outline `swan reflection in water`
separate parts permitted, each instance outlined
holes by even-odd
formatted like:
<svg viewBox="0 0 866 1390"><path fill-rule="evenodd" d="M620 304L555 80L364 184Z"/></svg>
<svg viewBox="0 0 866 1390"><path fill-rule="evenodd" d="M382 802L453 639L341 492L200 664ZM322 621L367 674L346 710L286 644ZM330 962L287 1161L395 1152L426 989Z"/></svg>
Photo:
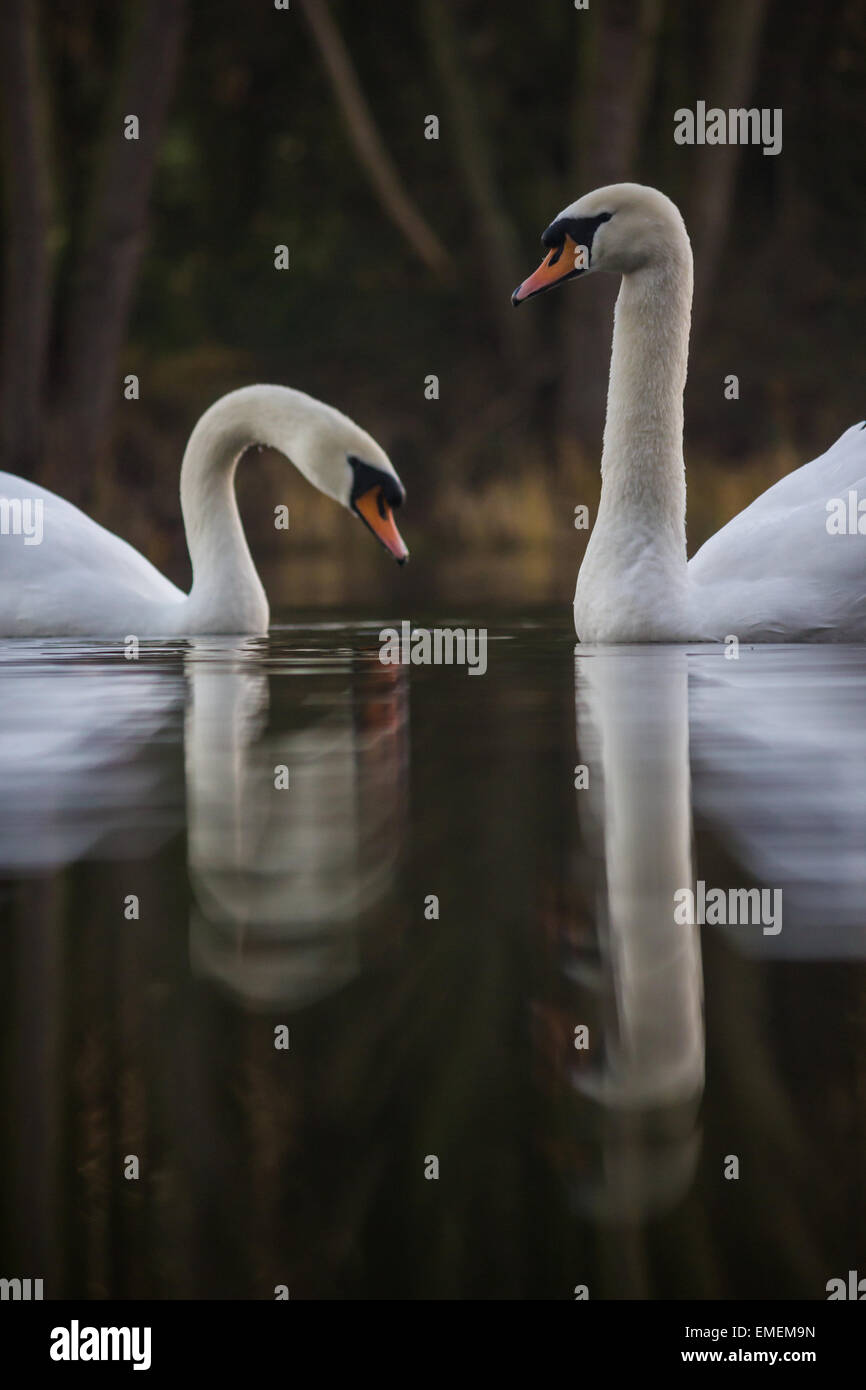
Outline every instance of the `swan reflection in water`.
<svg viewBox="0 0 866 1390"><path fill-rule="evenodd" d="M0 865L11 1050L4 1074L3 1217L16 1232L11 1268L57 1270L62 1295L259 1297L279 1280L311 1297L425 1290L436 1296L561 1292L586 1279L593 1296L822 1296L828 1276L855 1266L845 1241L862 1165L857 1097L862 1076L862 992L866 731L861 716L866 648L743 649L734 663L719 648L584 648L523 629L485 682L448 682L380 664L363 633L319 624L314 635L145 647L135 665L111 650L0 642ZM703 927L675 924L672 895L697 881L783 889L784 930ZM404 940L385 970L363 968L409 911L390 909L431 885L453 906L440 924ZM147 1152L164 1164L160 1205L117 1205L118 1154ZM286 1071L259 1010L315 1004L306 1049ZM448 1182L419 1202L420 1163L406 1162L408 1136L416 1153L451 1153ZM416 806L407 814L408 673L414 684ZM725 1184L721 1164L728 1152L747 1154L745 1182ZM568 911L534 913L540 879L543 893L568 892ZM141 922L126 923L121 906L128 891L142 892ZM82 1249L87 1222L83 1275L62 1269L65 1249ZM575 762L589 765L589 787L564 786ZM709 1003L705 1095L701 974ZM115 1278L110 1267L117 1247L137 1253ZM588 1023L590 1050L574 1050L572 1029ZM530 1043L523 1026L529 1001L538 1001ZM502 1277L491 1284L489 1252L502 1259ZM274 786L277 767L289 769L289 790ZM454 772L469 749L473 776Z"/></svg>
<svg viewBox="0 0 866 1390"><path fill-rule="evenodd" d="M689 1189L699 1156L698 1110L705 1076L701 949L697 927L674 922L675 892L703 879L779 890L784 904L784 928L771 935L755 923L702 928L729 953L772 961L861 961L866 955L863 909L866 888L863 828L866 823L866 736L861 715L866 655L861 647L772 647L744 649L735 663L719 647L577 647L575 661L578 761L588 767L588 786L576 793L584 855L575 876L593 882L592 924L570 949L565 971L570 983L569 1017L591 1023L588 1051L571 1050L568 1082L572 1147L560 1168L579 1175L570 1179L576 1207L594 1220L630 1222L670 1210ZM808 1149L762 1028L764 1012L748 1008L744 980L716 954L716 1010L737 1012L737 1026L721 1035L723 1065L716 1075L717 1088L733 1083L741 1110L759 1130L769 1124L789 1163ZM701 830L702 866L694 864L692 809Z"/></svg>
<svg viewBox="0 0 866 1390"><path fill-rule="evenodd" d="M176 664L126 662L116 645L34 641L0 642L0 854L0 872L11 876L46 872L85 857L117 858L151 852L183 826L183 791L172 754L183 706L184 679Z"/></svg>
<svg viewBox="0 0 866 1390"><path fill-rule="evenodd" d="M389 893L399 856L406 803L408 765L407 692L403 668L368 664L360 691L345 686L328 699L324 709L289 731L267 732L268 682L259 662L256 640L216 642L209 639L193 642L187 661L189 684L185 742L189 875L195 899L191 920L191 955L194 968L252 1006L303 1006L335 992L361 972L361 917ZM352 680L348 657L344 674Z"/></svg>
<svg viewBox="0 0 866 1390"><path fill-rule="evenodd" d="M704 1036L699 928L674 922L674 892L693 883L688 740L688 677L686 652L680 648L659 648L577 649L575 668L578 757L588 772L588 785L577 794L581 831L595 888L595 941L592 949L573 952L564 969L572 982L574 1019L590 1023L590 1047L571 1051L570 1086L586 1103L572 1112L580 1176L571 1180L576 1207L598 1221L633 1221L672 1207L688 1189L701 1146L696 1117L704 1083Z"/></svg>
<svg viewBox="0 0 866 1390"><path fill-rule="evenodd" d="M716 649L699 648L690 658L690 731L694 810L701 824L714 834L750 881L783 889L785 927L776 937L742 927L727 928L730 937L746 954L776 959L861 960L866 956L864 905L866 898L866 722L863 717L866 652L864 645L792 646L741 648L738 661L723 659Z"/></svg>
<svg viewBox="0 0 866 1390"><path fill-rule="evenodd" d="M183 828L185 803L191 890L190 951L194 969L251 1007L302 1006L334 992L361 971L360 930L365 914L388 894L402 846L408 779L408 695L403 667L384 667L363 651L294 651L275 660L262 639L209 637L172 647L142 648L141 663L126 662L115 645L30 642L5 644L0 652L4 718L0 741L0 870L11 876L42 874L84 858L137 859L153 854ZM269 698L280 689L280 729L268 729ZM276 770L287 769L288 788L277 790ZM179 777L177 745L183 740L183 786ZM279 686L268 681L273 670L287 678Z"/></svg>

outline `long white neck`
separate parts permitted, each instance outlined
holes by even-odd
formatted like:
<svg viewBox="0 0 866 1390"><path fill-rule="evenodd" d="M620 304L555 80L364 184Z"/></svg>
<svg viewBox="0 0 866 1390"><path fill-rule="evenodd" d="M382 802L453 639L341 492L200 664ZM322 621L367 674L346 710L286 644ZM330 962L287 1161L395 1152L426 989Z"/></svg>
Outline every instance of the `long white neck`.
<svg viewBox="0 0 866 1390"><path fill-rule="evenodd" d="M238 390L220 399L197 421L184 454L180 482L181 504L194 580L187 603L186 628L202 633L266 633L270 614L267 599L249 550L236 501L234 480L238 459L249 446L259 444L279 450L305 473L304 461L310 454L309 440L330 409L302 393L283 387L258 385ZM321 488L321 480L312 480Z"/></svg>
<svg viewBox="0 0 866 1390"><path fill-rule="evenodd" d="M685 477L683 453L683 395L686 377L693 280L691 249L684 229L675 228L662 258L624 277L616 306L602 462L602 490L598 514L579 578L574 610L579 634L584 641L673 640L687 628L686 588Z"/></svg>

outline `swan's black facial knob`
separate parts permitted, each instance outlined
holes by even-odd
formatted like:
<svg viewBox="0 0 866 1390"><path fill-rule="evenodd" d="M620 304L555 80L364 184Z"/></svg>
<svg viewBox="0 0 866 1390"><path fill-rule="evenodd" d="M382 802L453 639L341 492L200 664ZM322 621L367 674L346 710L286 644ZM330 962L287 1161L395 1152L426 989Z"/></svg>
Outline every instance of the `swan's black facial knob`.
<svg viewBox="0 0 866 1390"><path fill-rule="evenodd" d="M381 486L385 501L391 508L395 509L402 505L405 498L405 490L401 482L395 475L368 463L356 456L350 454L348 461L353 473L353 484L349 503L354 509L356 499L377 485Z"/></svg>
<svg viewBox="0 0 866 1390"><path fill-rule="evenodd" d="M349 456L348 461L353 471L353 482L350 498L350 506L401 566L409 559L409 552L394 522L392 511L401 505L405 497L403 486L395 476L354 456Z"/></svg>
<svg viewBox="0 0 866 1390"><path fill-rule="evenodd" d="M591 268L593 239L599 225L611 219L612 213L603 213L596 216L582 218L562 217L553 222L542 235L542 244L550 248L549 254L536 271L512 293L512 305L516 307L525 300L566 281L585 273Z"/></svg>
<svg viewBox="0 0 866 1390"><path fill-rule="evenodd" d="M594 216L586 217L559 217L544 232L541 239L543 245L554 248L561 246L566 236L570 237L576 244L584 245L591 251L596 231L600 225L612 219L613 214L605 212Z"/></svg>

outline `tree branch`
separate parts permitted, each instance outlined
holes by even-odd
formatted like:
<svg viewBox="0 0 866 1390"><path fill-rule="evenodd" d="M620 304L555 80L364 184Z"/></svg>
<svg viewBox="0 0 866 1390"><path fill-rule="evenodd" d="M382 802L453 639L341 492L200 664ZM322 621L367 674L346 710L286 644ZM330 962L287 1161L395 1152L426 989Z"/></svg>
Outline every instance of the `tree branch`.
<svg viewBox="0 0 866 1390"><path fill-rule="evenodd" d="M693 336L698 337L709 313L710 297L731 213L740 148L736 143L716 147L711 158L705 153L695 183L694 210L690 219L696 258ZM766 0L739 0L736 12L726 11L723 30L716 19L715 63L707 83L713 104L727 109L747 106L752 89L762 30L767 8Z"/></svg>
<svg viewBox="0 0 866 1390"><path fill-rule="evenodd" d="M326 0L299 0L343 116L348 135L384 211L424 263L442 279L450 278L452 263L449 254L406 191L369 108L347 47L333 19Z"/></svg>
<svg viewBox="0 0 866 1390"><path fill-rule="evenodd" d="M148 205L166 114L173 89L185 18L185 0L141 0L132 10L116 88L106 116L102 146L97 164L84 241L73 275L72 290L64 337L59 388L62 432L74 423L75 445L84 463L91 462L105 444L117 391L117 363L126 328L144 244ZM124 139L124 117L135 114L139 121L139 140Z"/></svg>
<svg viewBox="0 0 866 1390"><path fill-rule="evenodd" d="M423 20L432 58L448 107L453 128L453 137L450 142L468 201L474 212L480 252L480 263L486 281L491 315L496 325L504 354L519 371L530 370L532 363L532 323L528 316L515 316L509 294L525 275L513 222L499 194L490 147L483 125L473 85L468 78L461 58L459 38L449 5L439 0L423 0Z"/></svg>

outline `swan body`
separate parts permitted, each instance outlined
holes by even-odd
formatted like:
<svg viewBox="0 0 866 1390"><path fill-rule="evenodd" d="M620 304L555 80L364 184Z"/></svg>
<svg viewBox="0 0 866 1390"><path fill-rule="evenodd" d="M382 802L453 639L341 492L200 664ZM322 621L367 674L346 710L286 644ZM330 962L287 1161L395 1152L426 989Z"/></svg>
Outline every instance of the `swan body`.
<svg viewBox="0 0 866 1390"><path fill-rule="evenodd" d="M732 636L749 641L866 641L866 565L862 536L830 533L827 511L835 499L866 496L866 427L853 426L822 456L779 481L716 534L688 561L686 548L683 413L693 282L692 252L683 219L674 204L656 189L628 183L598 189L564 209L542 235L549 252L539 269L513 293L515 305L564 281L601 269L623 276L616 307L601 468L602 488L598 514L579 573L574 603L575 627L581 640L590 643L720 641Z"/></svg>
<svg viewBox="0 0 866 1390"><path fill-rule="evenodd" d="M195 426L184 455L180 480L181 504L194 577L189 595L170 582L136 550L57 495L13 475L0 472L0 572L0 636L117 636L162 637L207 634L265 634L269 620L268 601L247 546L234 491L234 474L241 455L253 443L280 450L321 491L357 514L402 563L408 555L390 512L403 501L404 489L386 454L372 438L341 413L304 393L280 386L255 385L227 394L209 408ZM15 534L14 518L35 516L38 503L40 543L28 543L25 534Z"/></svg>
<svg viewBox="0 0 866 1390"><path fill-rule="evenodd" d="M863 534L828 534L828 502L847 498L850 491L866 499L866 427L860 423L849 428L823 455L782 478L710 538L689 561L688 570L696 621L706 622L710 635L728 624L726 631L751 641L788 641L793 640L856 642L866 640L866 554Z"/></svg>

